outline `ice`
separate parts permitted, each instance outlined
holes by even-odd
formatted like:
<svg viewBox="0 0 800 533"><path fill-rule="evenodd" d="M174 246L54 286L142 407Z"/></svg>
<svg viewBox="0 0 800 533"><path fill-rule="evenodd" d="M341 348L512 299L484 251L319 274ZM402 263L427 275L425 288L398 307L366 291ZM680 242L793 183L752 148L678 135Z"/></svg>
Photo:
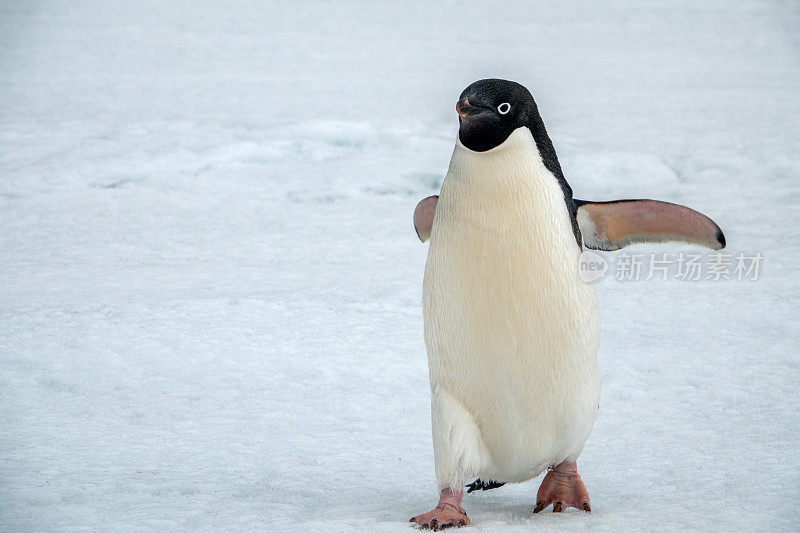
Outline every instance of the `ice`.
<svg viewBox="0 0 800 533"><path fill-rule="evenodd" d="M513 3L202 3L4 2L0 10L0 530L172 530L411 531L408 518L431 508L436 500L420 298L426 246L417 241L411 218L416 201L438 191L456 137L455 100L465 85L487 75L517 80L531 88L577 198L592 200L645 197L683 203L711 215L725 230L730 253L763 253L762 277L756 281L602 281L597 284L604 327L600 358L605 382L600 415L579 463L594 512L532 515L538 481L468 495L464 503L475 530L584 529L605 530L797 530L800 489L800 372L798 318L800 166L800 6L791 2L670 2L533 4ZM686 251L684 247L637 246L637 252Z"/></svg>

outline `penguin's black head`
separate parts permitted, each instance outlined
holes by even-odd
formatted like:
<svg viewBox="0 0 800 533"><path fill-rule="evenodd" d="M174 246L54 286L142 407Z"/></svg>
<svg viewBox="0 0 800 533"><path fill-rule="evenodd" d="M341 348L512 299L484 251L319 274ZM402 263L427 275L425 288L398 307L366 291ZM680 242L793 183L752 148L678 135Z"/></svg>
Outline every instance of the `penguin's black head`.
<svg viewBox="0 0 800 533"><path fill-rule="evenodd" d="M470 84L461 94L456 106L460 124L459 139L464 146L474 151L484 152L502 144L516 128L530 125L534 117L538 118L538 111L531 93L521 84L511 81L499 79L483 79Z"/></svg>
<svg viewBox="0 0 800 533"><path fill-rule="evenodd" d="M472 83L461 94L456 106L460 124L459 139L462 145L471 150L478 152L484 152L503 144L514 131L521 127L527 127L534 140L543 164L558 181L562 189L567 207L571 215L573 230L578 245L582 246L581 234L577 224L577 207L573 198L571 189L564 177L555 150L531 93L519 83L500 79L484 79Z"/></svg>

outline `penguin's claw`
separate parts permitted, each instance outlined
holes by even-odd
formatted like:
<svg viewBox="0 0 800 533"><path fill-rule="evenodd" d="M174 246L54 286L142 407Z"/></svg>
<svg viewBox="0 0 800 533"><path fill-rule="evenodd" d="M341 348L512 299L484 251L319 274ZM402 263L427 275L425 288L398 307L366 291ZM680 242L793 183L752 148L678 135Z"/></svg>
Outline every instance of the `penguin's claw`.
<svg viewBox="0 0 800 533"><path fill-rule="evenodd" d="M436 531L452 527L462 527L470 524L470 521L460 504L463 494L461 490L455 491L448 489L444 489L441 494L439 502L436 508L429 512L417 516L410 519L410 522L415 523L423 529L430 529Z"/></svg>
<svg viewBox="0 0 800 533"><path fill-rule="evenodd" d="M533 512L538 513L553 502L553 512L560 513L567 507L574 507L591 513L588 494L586 488L577 472L576 463L563 463L550 470L546 475L537 494L537 503Z"/></svg>
<svg viewBox="0 0 800 533"><path fill-rule="evenodd" d="M462 510L438 507L432 511L412 518L410 522L415 523L422 529L429 529L433 531L437 531L453 527L462 527L470 524L470 520Z"/></svg>

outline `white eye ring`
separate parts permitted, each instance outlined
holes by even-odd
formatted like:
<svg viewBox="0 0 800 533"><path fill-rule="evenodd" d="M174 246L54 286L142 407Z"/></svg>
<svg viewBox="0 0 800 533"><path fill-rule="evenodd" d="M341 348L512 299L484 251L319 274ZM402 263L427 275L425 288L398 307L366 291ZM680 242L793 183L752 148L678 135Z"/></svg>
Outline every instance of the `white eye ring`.
<svg viewBox="0 0 800 533"><path fill-rule="evenodd" d="M498 112L502 115L509 113L511 109L511 105L508 103L501 103L497 108Z"/></svg>

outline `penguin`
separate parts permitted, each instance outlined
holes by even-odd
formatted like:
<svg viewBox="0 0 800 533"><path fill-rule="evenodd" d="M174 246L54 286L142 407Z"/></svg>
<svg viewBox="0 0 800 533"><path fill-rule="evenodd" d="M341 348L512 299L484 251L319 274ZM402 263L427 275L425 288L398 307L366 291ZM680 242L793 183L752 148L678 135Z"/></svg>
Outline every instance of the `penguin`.
<svg viewBox="0 0 800 533"><path fill-rule="evenodd" d="M614 250L639 242L682 242L718 250L725 246L724 234L710 218L685 206L652 200L583 201L574 198L531 92L521 84L500 79L482 79L466 87L456 104L460 130L440 194L423 199L414 210L414 226L420 240L429 244L423 284L424 337L429 364L433 445L439 500L434 510L411 518L411 522L432 530L471 523L461 504L465 485L470 491L530 480L547 471L537 495L534 514L553 504L554 513L572 506L590 513L589 494L577 470L577 460L592 429L599 407L601 380L597 356L600 337L599 311L594 285L580 280L578 263L584 249Z"/></svg>

